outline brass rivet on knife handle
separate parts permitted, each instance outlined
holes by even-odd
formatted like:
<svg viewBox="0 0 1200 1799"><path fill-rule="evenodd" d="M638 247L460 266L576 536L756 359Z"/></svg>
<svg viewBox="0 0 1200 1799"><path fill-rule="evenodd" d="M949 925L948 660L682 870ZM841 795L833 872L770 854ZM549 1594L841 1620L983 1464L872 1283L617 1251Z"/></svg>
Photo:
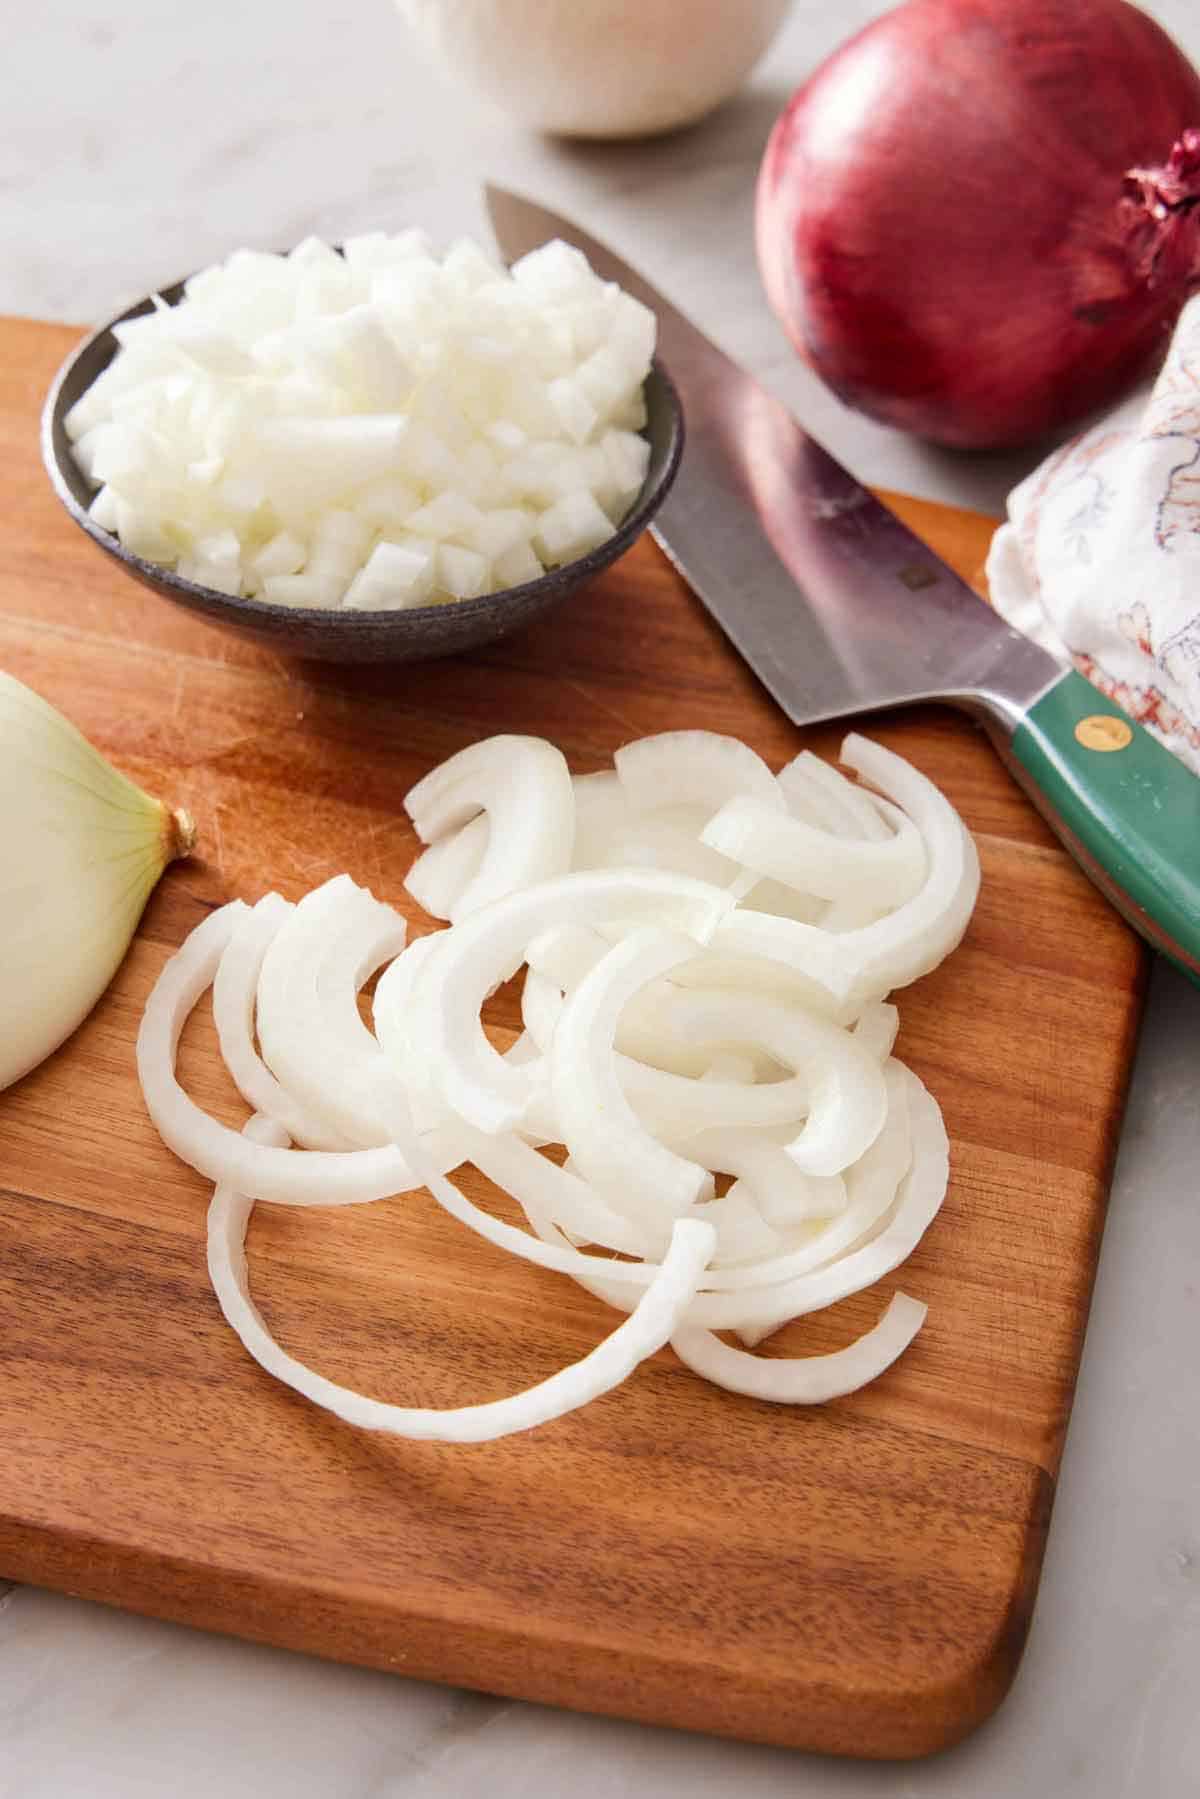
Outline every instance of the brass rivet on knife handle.
<svg viewBox="0 0 1200 1799"><path fill-rule="evenodd" d="M1087 749L1103 752L1111 752L1126 749L1132 740L1133 732L1127 721L1113 714L1093 714L1082 719L1075 725L1074 734L1080 745Z"/></svg>

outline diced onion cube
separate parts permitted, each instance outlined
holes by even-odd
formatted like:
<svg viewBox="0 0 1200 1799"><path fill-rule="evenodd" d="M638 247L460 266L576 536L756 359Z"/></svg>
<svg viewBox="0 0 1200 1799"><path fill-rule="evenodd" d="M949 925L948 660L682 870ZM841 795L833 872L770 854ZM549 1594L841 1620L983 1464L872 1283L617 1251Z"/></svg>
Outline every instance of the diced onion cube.
<svg viewBox="0 0 1200 1799"><path fill-rule="evenodd" d="M523 541L494 557L492 564L493 578L498 588L510 588L537 580L546 570L528 541Z"/></svg>
<svg viewBox="0 0 1200 1799"><path fill-rule="evenodd" d="M547 564L558 564L582 555L607 540L613 533L614 527L590 492L580 490L565 496L540 516L533 540L534 548Z"/></svg>
<svg viewBox="0 0 1200 1799"><path fill-rule="evenodd" d="M597 411L577 381L565 376L556 379L549 384L547 392L550 403L560 424L574 443L583 444L595 429L598 418Z"/></svg>
<svg viewBox="0 0 1200 1799"><path fill-rule="evenodd" d="M486 558L472 550L448 544L441 544L437 559L439 580L446 591L456 599L476 598L488 590L489 566Z"/></svg>
<svg viewBox="0 0 1200 1799"><path fill-rule="evenodd" d="M428 602L433 593L435 578L435 549L432 544L421 545L415 541L405 544L384 541L378 544L346 592L345 605L350 610L369 610L423 605Z"/></svg>
<svg viewBox="0 0 1200 1799"><path fill-rule="evenodd" d="M297 574L268 576L262 581L263 597L271 602L296 607L330 609L338 607L343 593L342 583L335 577L296 573Z"/></svg>
<svg viewBox="0 0 1200 1799"><path fill-rule="evenodd" d="M300 539L285 531L280 531L248 559L248 566L259 577L296 574L303 568L306 558L306 546Z"/></svg>

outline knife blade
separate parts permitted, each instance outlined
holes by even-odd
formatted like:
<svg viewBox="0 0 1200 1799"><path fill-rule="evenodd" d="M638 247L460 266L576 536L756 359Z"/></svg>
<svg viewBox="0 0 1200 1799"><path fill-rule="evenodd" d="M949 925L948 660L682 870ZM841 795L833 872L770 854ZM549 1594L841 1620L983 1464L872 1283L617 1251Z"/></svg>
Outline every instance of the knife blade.
<svg viewBox="0 0 1200 1799"><path fill-rule="evenodd" d="M595 271L649 306L658 319L658 352L682 397L687 441L679 474L651 528L660 545L790 719L799 725L915 702L944 702L963 708L984 726L1004 762L1090 877L1142 935L1200 982L1200 781L1113 702L1001 619L964 581L807 433L785 408L629 265L573 223L519 196L488 185L487 202L498 245L509 263L555 237L582 251Z"/></svg>

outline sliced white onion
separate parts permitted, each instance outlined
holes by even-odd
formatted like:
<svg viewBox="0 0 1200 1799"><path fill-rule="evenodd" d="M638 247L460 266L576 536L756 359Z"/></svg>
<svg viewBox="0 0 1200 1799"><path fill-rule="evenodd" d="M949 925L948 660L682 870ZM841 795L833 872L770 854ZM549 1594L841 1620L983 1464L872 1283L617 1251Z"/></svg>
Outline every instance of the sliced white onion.
<svg viewBox="0 0 1200 1799"><path fill-rule="evenodd" d="M674 1220L633 1220L611 1207L573 1167L555 1165L514 1134L474 1133L471 1139L471 1160L480 1171L516 1199L536 1229L537 1221L555 1225L575 1241L656 1262L666 1250Z"/></svg>
<svg viewBox="0 0 1200 1799"><path fill-rule="evenodd" d="M895 1006L881 1001L871 1001L863 1008L852 1028L852 1033L858 1045L882 1064L892 1053L899 1030L899 1012Z"/></svg>
<svg viewBox="0 0 1200 1799"><path fill-rule="evenodd" d="M738 796L756 799L765 807L786 818L786 801L766 763L742 741L703 729L662 733L623 746L614 756L614 767L626 801L635 816L619 840L626 860L636 864L645 856L656 866L671 867L709 879L743 898L755 884L755 875L740 869L736 860L722 855L715 861L703 838L704 825L728 801Z"/></svg>
<svg viewBox="0 0 1200 1799"><path fill-rule="evenodd" d="M772 1232L841 1214L847 1207L846 1185L840 1176L816 1176L803 1173L783 1146L752 1130L710 1127L672 1145L688 1158L709 1170L737 1176L728 1193L743 1191Z"/></svg>
<svg viewBox="0 0 1200 1799"><path fill-rule="evenodd" d="M847 1211L828 1223L797 1232L798 1245L749 1266L710 1267L688 1312L687 1324L712 1330L737 1329L747 1343L755 1343L792 1319L822 1308L883 1278L910 1252L939 1207L946 1188L948 1164L941 1114L912 1072L895 1063L894 1079L904 1095L880 1138L850 1178ZM595 1260L588 1257L589 1265L576 1278L600 1299L627 1310L631 1302L625 1264L611 1264L594 1274ZM554 1234L534 1223L542 1236Z"/></svg>
<svg viewBox="0 0 1200 1799"><path fill-rule="evenodd" d="M487 812L490 827L478 870L455 897L448 914L456 922L498 898L566 873L571 866L575 811L571 777L561 752L542 739L501 734L469 746L434 769L409 791L404 802L420 839L432 844L469 823L480 811Z"/></svg>
<svg viewBox="0 0 1200 1799"><path fill-rule="evenodd" d="M281 896L272 892L238 921L219 962L213 986L213 1015L223 1059L242 1096L252 1108L278 1122L294 1141L309 1149L345 1149L357 1147L310 1113L294 1095L285 1091L258 1054L254 1044L256 998L260 971L268 948L294 907Z"/></svg>
<svg viewBox="0 0 1200 1799"><path fill-rule="evenodd" d="M870 841L885 841L890 834L876 807L873 795L845 777L841 772L806 749L780 770L776 778L792 815L839 836Z"/></svg>
<svg viewBox="0 0 1200 1799"><path fill-rule="evenodd" d="M706 1170L669 1150L641 1125L623 1093L614 1052L614 1038L620 1012L633 993L699 952L694 939L648 927L634 931L605 955L570 995L558 1020L549 1056L550 1090L560 1129L574 1164L611 1199L621 1212L680 1215L699 1201L712 1197L713 1182Z"/></svg>
<svg viewBox="0 0 1200 1799"><path fill-rule="evenodd" d="M928 858L928 878L914 898L873 924L837 934L797 922L739 909L722 922L711 940L715 952L782 964L823 988L835 1003L861 1005L930 971L959 942L973 908L978 888L978 858L972 841L952 807L936 787L909 764L877 744L853 734L842 743L842 759L883 790L904 809L920 831Z"/></svg>
<svg viewBox="0 0 1200 1799"><path fill-rule="evenodd" d="M594 870L610 866L615 842L632 815L630 807L614 770L573 776L576 826L572 865L574 871Z"/></svg>
<svg viewBox="0 0 1200 1799"><path fill-rule="evenodd" d="M618 1262L583 1254L560 1235L536 1200L537 1187L530 1174L531 1203L522 1202L537 1236L507 1223L474 1203L448 1179L430 1151L438 1146L438 1133L417 1137L412 1126L402 1085L393 1079L377 1080L374 1099L382 1114L389 1117L395 1141L438 1203L450 1215L489 1242L539 1266L572 1276L584 1284L592 1268L602 1266L607 1280L619 1290L647 1287L659 1270L655 1261ZM498 1146L506 1146L514 1157L524 1148L533 1157L538 1153L511 1133L484 1133L460 1121L456 1128L456 1142L464 1152L460 1159L472 1161L485 1173L498 1164L494 1158Z"/></svg>
<svg viewBox="0 0 1200 1799"><path fill-rule="evenodd" d="M634 812L618 832L608 850L604 865L663 868L728 887L741 898L755 883L755 878L739 868L738 863L703 842L703 833L712 813L708 805L683 804L660 807L648 812Z"/></svg>
<svg viewBox="0 0 1200 1799"><path fill-rule="evenodd" d="M897 1292L875 1326L841 1351L802 1358L764 1359L727 1345L708 1331L682 1327L672 1338L672 1347L685 1365L714 1383L733 1392L776 1403L817 1404L848 1394L876 1378L902 1354L922 1327L927 1311L925 1304Z"/></svg>
<svg viewBox="0 0 1200 1799"><path fill-rule="evenodd" d="M454 1408L405 1407L378 1401L331 1382L306 1367L277 1344L250 1297L244 1242L254 1201L218 1185L210 1207L208 1225L208 1271L223 1314L251 1356L271 1375L352 1425L409 1438L462 1443L488 1441L535 1427L580 1407L628 1378L639 1364L666 1344L684 1316L714 1242L713 1228L694 1218L677 1221L666 1257L629 1317L591 1353L531 1388L501 1400ZM270 1121L255 1119L248 1128L263 1143L284 1154L285 1135Z"/></svg>
<svg viewBox="0 0 1200 1799"><path fill-rule="evenodd" d="M147 1111L167 1146L184 1161L215 1182L222 1182L257 1199L292 1205L337 1205L369 1202L419 1186L402 1154L391 1144L383 1148L342 1152L283 1149L254 1144L198 1107L180 1086L174 1071L179 1040L188 1015L210 984L236 924L249 910L236 900L212 913L191 934L164 967L147 1002L137 1041L137 1065ZM464 1157L450 1136L433 1135L426 1153L440 1167L456 1167Z"/></svg>
<svg viewBox="0 0 1200 1799"><path fill-rule="evenodd" d="M411 940L382 973L376 985L372 1003L373 1024L378 1043L391 1066L404 1082L410 1111L417 1130L428 1130L449 1122L452 1116L430 1077L428 1058L413 1025L413 989L428 956L436 950L440 938L435 934Z"/></svg>
<svg viewBox="0 0 1200 1799"><path fill-rule="evenodd" d="M484 1035L479 1016L486 997L520 968L528 943L543 930L560 923L651 919L704 941L733 902L726 891L684 877L651 871L600 871L570 874L500 899L439 935L416 983L412 1002L436 1088L459 1117L483 1130L512 1129L534 1097L535 1084L528 1069L506 1065Z"/></svg>
<svg viewBox="0 0 1200 1799"><path fill-rule="evenodd" d="M488 815L482 812L458 830L427 846L409 868L404 884L407 890L423 909L433 917L448 920L468 887L478 874L488 845L490 826Z"/></svg>
<svg viewBox="0 0 1200 1799"><path fill-rule="evenodd" d="M734 1390L774 1400L818 1402L862 1384L889 1364L916 1332L925 1309L900 1295L873 1331L837 1355L767 1362L724 1345L711 1333L732 1329L751 1347L784 1324L878 1281L912 1250L943 1200L949 1150L939 1110L916 1077L891 1057L899 1015L882 997L889 983L937 960L965 923L979 875L974 850L954 811L915 769L850 737L846 760L895 798L876 795L802 756L779 783L745 748L706 733L675 733L629 748L627 776L568 778L562 759L535 740L496 738L447 763L413 791L413 817L434 848L418 865L414 891L458 922L405 947L400 916L342 876L292 908L278 896L214 913L165 967L147 1005L137 1049L147 1104L167 1143L216 1182L209 1252L225 1312L263 1366L352 1422L403 1433L472 1441L537 1424L611 1385L670 1334L682 1359ZM492 1244L573 1279L631 1317L591 1358L514 1400L442 1413L378 1403L325 1382L276 1347L248 1297L242 1241L255 1198L293 1204L354 1204L423 1184L448 1213ZM180 1088L173 1065L185 1017L215 976L214 1011L223 1053L242 1093L262 1114L240 1135L202 1112ZM749 865L724 886L680 870L725 871L715 850L697 841L726 801L711 835L748 859L816 886L820 922L736 906L746 885L782 910L792 903ZM524 1034L501 1056L482 1027L484 1001L525 962ZM468 1159L521 1206L527 1229L491 1215L445 1176ZM531 882L530 869L578 860L582 855L620 858L632 843L673 868L614 866ZM371 1034L359 1015L359 987L380 968ZM333 515L321 541L332 556L354 531ZM432 394L428 416L453 437L450 400ZM489 880L499 891L471 911L470 888ZM325 1148L286 1148L288 1124ZM538 1148L564 1144L563 1167ZM714 1175L736 1177L717 1200Z"/></svg>
<svg viewBox="0 0 1200 1799"><path fill-rule="evenodd" d="M307 895L282 923L266 952L259 977L257 1021L263 1056L284 1087L299 1099L305 1110L360 1148L384 1147L390 1139L364 1098L365 1076L382 1057L378 1042L363 1022L356 1003L359 989L381 965L398 955L406 939L406 921L343 874Z"/></svg>
<svg viewBox="0 0 1200 1799"><path fill-rule="evenodd" d="M742 795L754 797L783 815L786 803L770 769L758 755L740 740L705 730L681 730L654 735L622 746L614 755L615 772L628 804L636 812L650 812L667 805L697 805L711 816L727 801Z"/></svg>
<svg viewBox="0 0 1200 1799"><path fill-rule="evenodd" d="M940 1111L917 1078L905 1069L911 1138L911 1165L901 1182L885 1225L859 1246L844 1253L833 1246L854 1220L856 1208L853 1190L847 1212L830 1224L824 1246L835 1257L807 1273L784 1279L757 1294L757 1304L745 1305L746 1296L736 1293L700 1294L688 1319L711 1329L743 1329L748 1325L763 1333L860 1291L884 1278L912 1253L942 1204L948 1183L948 1145Z"/></svg>
<svg viewBox="0 0 1200 1799"><path fill-rule="evenodd" d="M900 813L896 835L881 842L838 837L799 818L780 815L778 808L748 796L737 796L712 817L702 833L702 843L761 875L832 901L866 894L881 909L898 907L913 897L927 877L927 857L918 829Z"/></svg>
<svg viewBox="0 0 1200 1799"><path fill-rule="evenodd" d="M856 935L847 946L860 960L859 985L894 987L906 985L932 969L958 945L973 910L979 887L979 864L974 842L951 805L935 784L902 758L856 733L844 739L840 758L907 812L922 834L929 859L929 876L923 889L906 906Z"/></svg>
<svg viewBox="0 0 1200 1799"><path fill-rule="evenodd" d="M749 1194L735 1183L726 1194L699 1207L697 1214L716 1229L717 1239L712 1258L713 1267L755 1263L780 1252L782 1245L780 1235L766 1222Z"/></svg>
<svg viewBox="0 0 1200 1799"><path fill-rule="evenodd" d="M786 1149L800 1170L816 1176L838 1175L865 1152L882 1128L887 1109L886 1087L877 1060L847 1031L784 1004L747 995L691 993L678 1001L675 1015L681 1029L710 1044L758 1044L794 1072L804 1091L805 1127ZM789 1087L789 1081L751 1087L745 1093L746 1108L771 1096L773 1087ZM639 1091L645 1092L649 1083L639 1076ZM654 1084L664 1094L665 1076ZM759 1122L786 1122L779 1115ZM712 1094L716 1083L704 1083L704 1090Z"/></svg>
<svg viewBox="0 0 1200 1799"><path fill-rule="evenodd" d="M757 879L742 897L742 905L749 909L812 924L822 921L828 909L827 902L814 895L804 893L781 882L769 879Z"/></svg>

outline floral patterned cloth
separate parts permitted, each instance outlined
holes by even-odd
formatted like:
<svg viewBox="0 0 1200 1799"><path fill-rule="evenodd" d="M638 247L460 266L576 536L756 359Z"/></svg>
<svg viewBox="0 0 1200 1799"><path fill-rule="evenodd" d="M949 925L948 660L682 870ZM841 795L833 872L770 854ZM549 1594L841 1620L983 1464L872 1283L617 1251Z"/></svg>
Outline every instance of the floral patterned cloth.
<svg viewBox="0 0 1200 1799"><path fill-rule="evenodd" d="M1134 396L1109 417L1052 455L1008 497L1008 522L996 533L986 567L994 605L1012 624L1075 667L1200 774L1200 294L1188 303L1179 320L1166 361L1154 386Z"/></svg>

